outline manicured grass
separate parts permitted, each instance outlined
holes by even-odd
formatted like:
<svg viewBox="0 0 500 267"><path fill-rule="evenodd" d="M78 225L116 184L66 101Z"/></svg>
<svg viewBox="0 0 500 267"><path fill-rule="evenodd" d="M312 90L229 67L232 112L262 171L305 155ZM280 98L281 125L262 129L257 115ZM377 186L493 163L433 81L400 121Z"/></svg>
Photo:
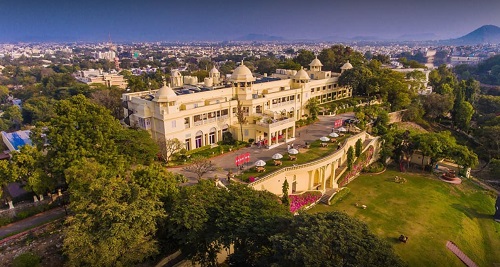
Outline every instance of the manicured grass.
<svg viewBox="0 0 500 267"><path fill-rule="evenodd" d="M351 190L349 195L333 206L318 205L307 212L313 213L336 210L344 212L366 223L373 232L383 239L392 244L397 254L411 266L465 266L452 252L445 247L447 240L453 241L461 250L480 266L500 266L500 223L493 221L494 207L496 195L483 189L469 181L464 180L461 185L452 185L443 182L431 175L405 173L389 170L380 175L363 174L348 185ZM407 244L400 243L397 238L402 234L409 236L409 240ZM395 176L407 178L407 183L400 184L393 181ZM367 206L366 209L356 208L356 203Z"/></svg>

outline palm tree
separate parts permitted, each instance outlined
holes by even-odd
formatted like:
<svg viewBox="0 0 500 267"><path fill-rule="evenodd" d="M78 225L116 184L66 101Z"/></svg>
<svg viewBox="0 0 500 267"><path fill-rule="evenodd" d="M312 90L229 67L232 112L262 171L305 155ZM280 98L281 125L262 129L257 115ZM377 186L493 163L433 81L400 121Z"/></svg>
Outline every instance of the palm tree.
<svg viewBox="0 0 500 267"><path fill-rule="evenodd" d="M318 100L315 98L311 98L308 100L308 104L307 102L306 107L309 111L310 115L313 120L316 120L320 109Z"/></svg>

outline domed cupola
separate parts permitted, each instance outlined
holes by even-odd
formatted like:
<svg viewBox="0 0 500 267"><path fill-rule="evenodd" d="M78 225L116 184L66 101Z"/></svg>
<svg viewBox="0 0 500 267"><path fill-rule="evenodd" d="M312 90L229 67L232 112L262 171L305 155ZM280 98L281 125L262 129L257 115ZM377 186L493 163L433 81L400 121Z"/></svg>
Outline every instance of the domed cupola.
<svg viewBox="0 0 500 267"><path fill-rule="evenodd" d="M349 59L341 68L341 73L342 73L346 70L352 69L353 67L351 63L350 64Z"/></svg>
<svg viewBox="0 0 500 267"><path fill-rule="evenodd" d="M310 80L310 76L308 74L304 69L303 66L295 75L293 78L294 79L296 83L306 83Z"/></svg>
<svg viewBox="0 0 500 267"><path fill-rule="evenodd" d="M153 100L157 102L170 102L175 101L179 98L178 97L173 90L173 89L168 86L167 86L166 82L164 82L162 87L157 91Z"/></svg>
<svg viewBox="0 0 500 267"><path fill-rule="evenodd" d="M311 71L321 71L321 69L323 65L320 60L319 60L316 55L316 58L312 60L310 64L309 64Z"/></svg>
<svg viewBox="0 0 500 267"><path fill-rule="evenodd" d="M243 61L241 61L241 64L235 69L231 75L230 81L238 83L239 82L252 82L256 80L252 73L248 67L244 65Z"/></svg>

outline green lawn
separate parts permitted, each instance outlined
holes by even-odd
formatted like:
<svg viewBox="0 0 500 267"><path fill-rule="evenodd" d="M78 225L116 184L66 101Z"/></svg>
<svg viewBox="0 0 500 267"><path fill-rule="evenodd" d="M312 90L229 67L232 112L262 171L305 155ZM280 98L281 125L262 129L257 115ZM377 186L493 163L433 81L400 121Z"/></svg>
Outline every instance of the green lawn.
<svg viewBox="0 0 500 267"><path fill-rule="evenodd" d="M452 252L445 247L447 239L453 241L467 255L480 266L500 266L500 223L493 221L495 195L466 180L462 185L453 185L442 182L431 175L402 173L394 171L387 171L381 175L363 174L348 185L351 190L348 196L333 206L319 205L308 211L312 213L335 210L342 211L366 223L373 232L383 239L392 244L397 254L411 266L465 266ZM400 243L397 239L401 233L410 237L407 244ZM395 175L408 179L406 183L402 184L394 183ZM355 203L367 206L367 209L356 208Z"/></svg>

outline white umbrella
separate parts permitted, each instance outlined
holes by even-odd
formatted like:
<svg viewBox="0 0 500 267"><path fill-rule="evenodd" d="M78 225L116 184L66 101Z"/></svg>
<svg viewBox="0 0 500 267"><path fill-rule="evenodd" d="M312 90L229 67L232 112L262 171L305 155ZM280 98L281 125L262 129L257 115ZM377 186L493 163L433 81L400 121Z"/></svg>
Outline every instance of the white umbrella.
<svg viewBox="0 0 500 267"><path fill-rule="evenodd" d="M257 166L261 167L266 165L266 162L262 160L259 160L255 162L255 166Z"/></svg>
<svg viewBox="0 0 500 267"><path fill-rule="evenodd" d="M337 129L339 132L347 132L347 129L343 127L339 127L341 128Z"/></svg>
<svg viewBox="0 0 500 267"><path fill-rule="evenodd" d="M330 133L329 136L335 138L340 136L336 133L334 132L333 132L334 133Z"/></svg>
<svg viewBox="0 0 500 267"><path fill-rule="evenodd" d="M296 149L292 149L288 150L288 153L292 155L295 155L299 153L300 152Z"/></svg>
<svg viewBox="0 0 500 267"><path fill-rule="evenodd" d="M330 139L328 137L324 136L325 137L321 137L320 140L320 141L324 142L328 142Z"/></svg>
<svg viewBox="0 0 500 267"><path fill-rule="evenodd" d="M273 155L272 158L273 159L279 159L283 158L283 155L279 153L277 153Z"/></svg>

